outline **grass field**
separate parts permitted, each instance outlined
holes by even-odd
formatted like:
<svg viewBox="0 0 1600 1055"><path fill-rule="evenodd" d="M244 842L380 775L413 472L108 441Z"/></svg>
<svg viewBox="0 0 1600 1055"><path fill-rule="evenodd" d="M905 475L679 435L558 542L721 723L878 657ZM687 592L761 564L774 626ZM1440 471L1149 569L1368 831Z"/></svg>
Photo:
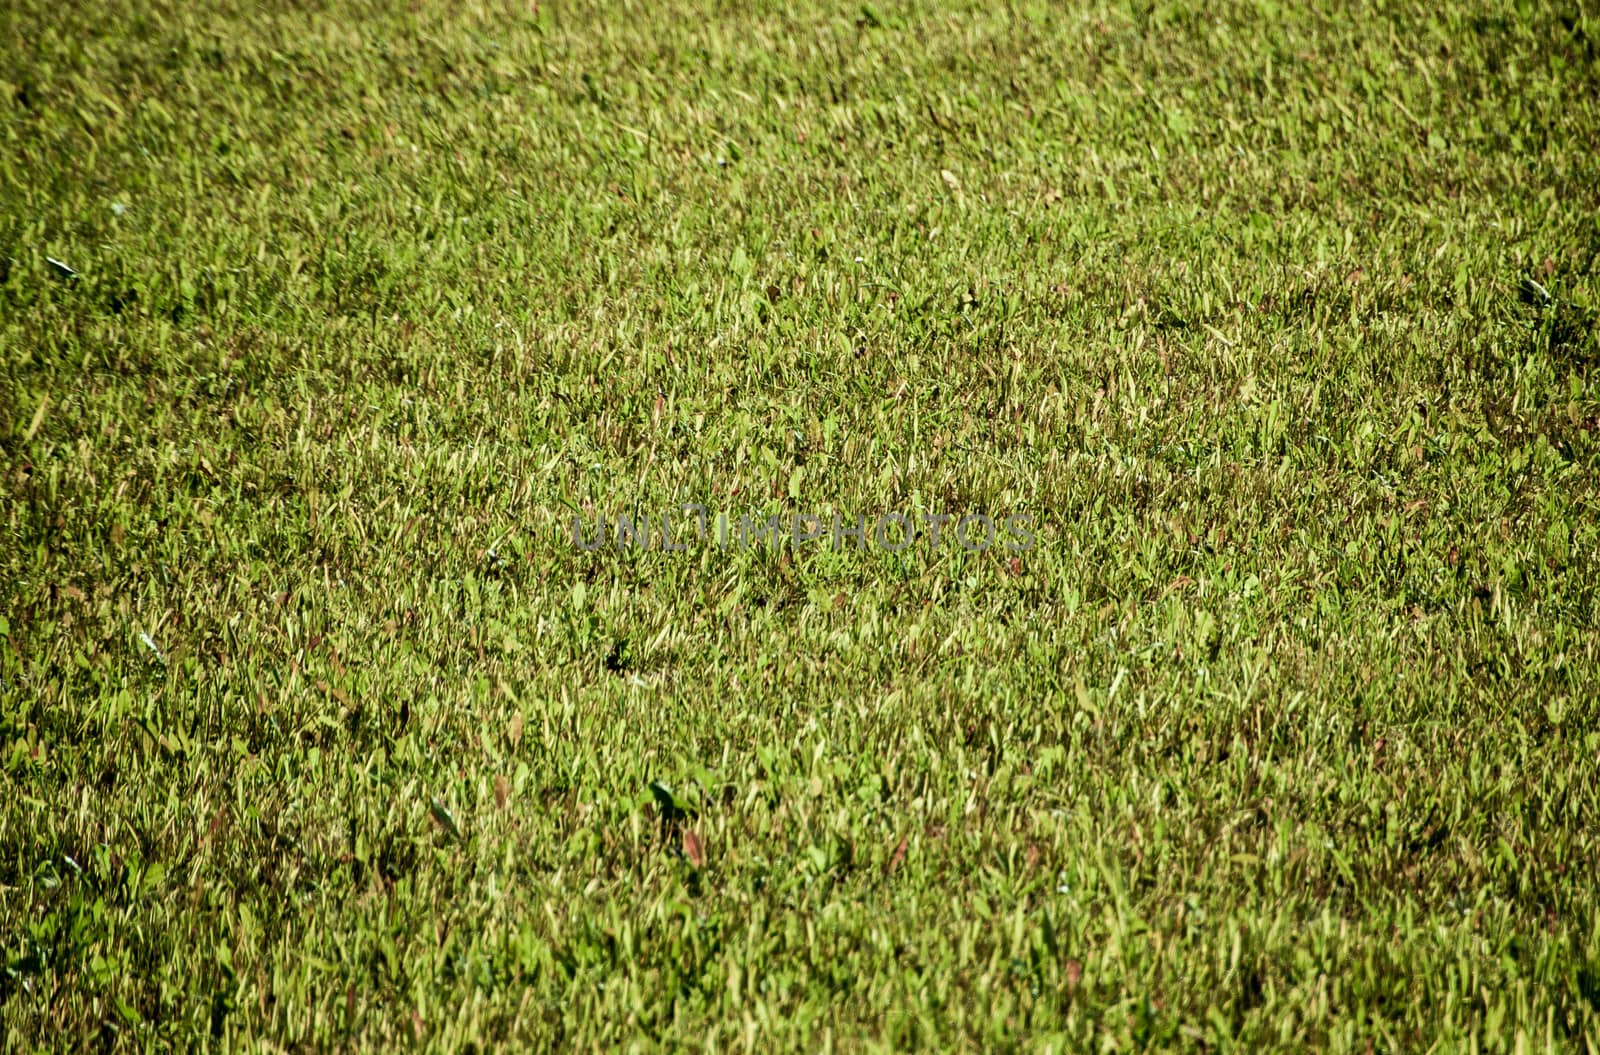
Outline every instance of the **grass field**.
<svg viewBox="0 0 1600 1055"><path fill-rule="evenodd" d="M5 1050L1247 1050L1597 1052L1600 1031L1600 14L1587 0L1378 3L639 3L9 2L0 13L0 1009ZM578 544L603 520L674 515L678 548ZM1000 527L993 547L967 549L953 533L981 513ZM879 545L872 526L903 515L918 533L910 545ZM738 524L774 517L787 537L739 545Z"/></svg>

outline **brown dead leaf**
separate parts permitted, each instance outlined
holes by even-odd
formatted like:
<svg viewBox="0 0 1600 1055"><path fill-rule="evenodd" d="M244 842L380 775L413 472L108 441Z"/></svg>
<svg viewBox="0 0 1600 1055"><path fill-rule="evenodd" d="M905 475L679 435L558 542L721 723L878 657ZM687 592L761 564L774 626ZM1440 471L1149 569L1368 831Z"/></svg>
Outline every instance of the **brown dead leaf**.
<svg viewBox="0 0 1600 1055"><path fill-rule="evenodd" d="M702 869L707 861L703 842L695 830L685 827L682 832L682 850L685 857L696 870Z"/></svg>
<svg viewBox="0 0 1600 1055"><path fill-rule="evenodd" d="M1195 580L1186 575L1179 575L1166 586L1163 590L1161 596L1163 598L1174 591L1194 584Z"/></svg>
<svg viewBox="0 0 1600 1055"><path fill-rule="evenodd" d="M510 783L504 775L496 775L494 782L494 793L497 806L501 809L505 809L510 799L511 789Z"/></svg>
<svg viewBox="0 0 1600 1055"><path fill-rule="evenodd" d="M211 841L226 822L229 814L228 808L225 803L216 812L210 821L205 835L201 841L206 844Z"/></svg>
<svg viewBox="0 0 1600 1055"><path fill-rule="evenodd" d="M905 859L908 848L908 836L902 836L883 868L883 873L886 877L893 874L899 867Z"/></svg>

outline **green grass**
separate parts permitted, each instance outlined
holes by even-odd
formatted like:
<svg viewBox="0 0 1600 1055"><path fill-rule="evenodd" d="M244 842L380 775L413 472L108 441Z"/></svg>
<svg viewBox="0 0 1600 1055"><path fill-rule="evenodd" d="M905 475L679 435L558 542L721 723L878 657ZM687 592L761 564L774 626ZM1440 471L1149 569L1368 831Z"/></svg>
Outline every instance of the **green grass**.
<svg viewBox="0 0 1600 1055"><path fill-rule="evenodd" d="M1279 3L480 3L18 2L0 10L0 1001L6 1049L1086 1050L1589 1051L1600 1049L1600 340L1600 21L1584 2ZM1031 551L773 549L578 550L571 517L657 514L689 501L730 516L1032 513Z"/></svg>

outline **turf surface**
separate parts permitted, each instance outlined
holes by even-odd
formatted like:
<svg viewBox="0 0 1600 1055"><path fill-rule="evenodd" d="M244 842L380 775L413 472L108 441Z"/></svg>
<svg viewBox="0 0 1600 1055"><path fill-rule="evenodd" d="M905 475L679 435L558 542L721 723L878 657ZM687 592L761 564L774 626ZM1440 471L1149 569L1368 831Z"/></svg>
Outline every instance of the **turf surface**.
<svg viewBox="0 0 1600 1055"><path fill-rule="evenodd" d="M1600 19L1586 2L1252 3L243 3L10 1L0 12L0 1012L6 1049L857 1050L1574 1050L1600 1049L1600 655L1600 219ZM721 544L715 522L838 515L869 536ZM679 514L677 549L575 545L572 526ZM952 532L980 513L1000 526L995 546L969 551ZM904 549L879 546L871 525L897 514L922 530ZM1032 517L1032 546L1005 546L1009 515Z"/></svg>

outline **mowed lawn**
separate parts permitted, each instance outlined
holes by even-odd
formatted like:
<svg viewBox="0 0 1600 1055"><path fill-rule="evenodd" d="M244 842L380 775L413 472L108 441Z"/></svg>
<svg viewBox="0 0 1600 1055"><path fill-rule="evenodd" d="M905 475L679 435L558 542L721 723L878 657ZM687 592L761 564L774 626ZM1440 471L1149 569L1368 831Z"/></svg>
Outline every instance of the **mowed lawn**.
<svg viewBox="0 0 1600 1055"><path fill-rule="evenodd" d="M0 15L0 1019L4 1050L1137 1051L1600 1051L1600 17L1588 2L628 2L9 0ZM650 547L616 544L616 517L651 519ZM995 545L963 547L955 529L994 521ZM880 546L873 527L902 516L918 534ZM1031 546L1006 546L1011 515L1032 523ZM741 517L783 532L738 546ZM794 541L797 515L829 529Z"/></svg>

